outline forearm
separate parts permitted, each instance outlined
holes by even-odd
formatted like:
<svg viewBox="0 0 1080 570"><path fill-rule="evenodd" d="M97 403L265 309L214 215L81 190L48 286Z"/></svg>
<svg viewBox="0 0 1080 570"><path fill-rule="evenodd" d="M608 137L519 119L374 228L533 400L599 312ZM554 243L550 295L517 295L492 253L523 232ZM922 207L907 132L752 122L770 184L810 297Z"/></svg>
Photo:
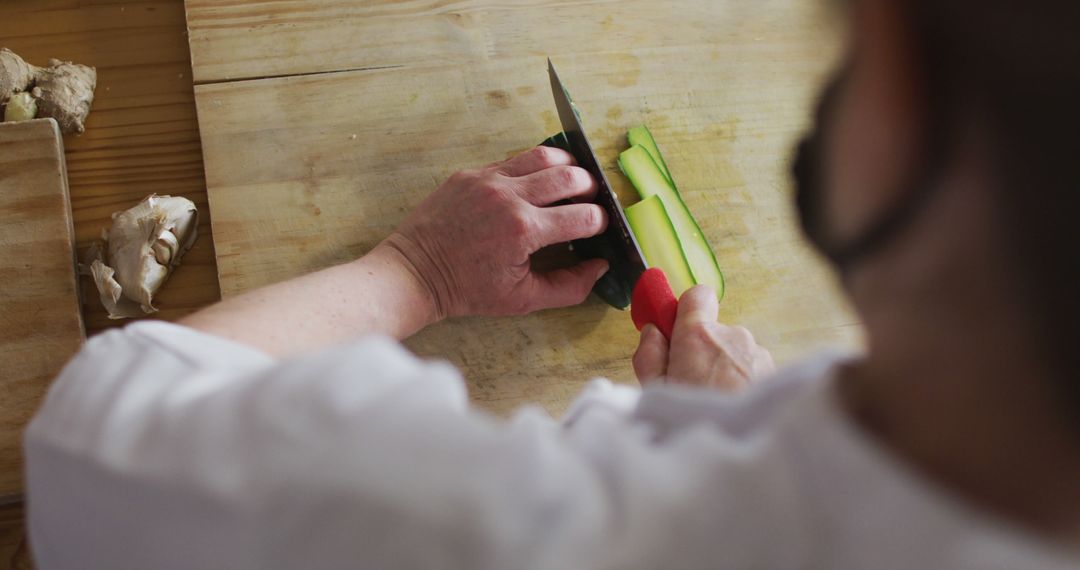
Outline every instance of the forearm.
<svg viewBox="0 0 1080 570"><path fill-rule="evenodd" d="M403 340L439 319L435 303L429 290L404 257L394 248L381 244L361 259L284 282L258 289L224 301L193 314L180 321L182 325L247 344L276 356L286 356L336 344L367 334L381 334Z"/></svg>
<svg viewBox="0 0 1080 570"><path fill-rule="evenodd" d="M476 170L459 172L427 197L400 225L393 236L362 259L232 298L181 320L180 324L256 347L273 355L284 356L335 344L372 332L403 339L445 316L484 315L510 315L582 303L608 266L603 259L588 260L571 267L540 273L532 269L529 257L542 247L594 236L604 231L607 221L602 207L587 203L557 205L564 200L591 200L598 186L586 171L572 166L574 157L563 151L540 146L504 162Z"/></svg>

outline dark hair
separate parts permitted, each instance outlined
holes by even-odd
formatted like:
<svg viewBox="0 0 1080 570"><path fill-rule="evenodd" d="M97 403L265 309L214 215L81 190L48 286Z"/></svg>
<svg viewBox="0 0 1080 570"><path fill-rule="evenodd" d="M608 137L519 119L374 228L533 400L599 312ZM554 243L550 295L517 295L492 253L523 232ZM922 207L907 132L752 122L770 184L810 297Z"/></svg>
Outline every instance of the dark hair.
<svg viewBox="0 0 1080 570"><path fill-rule="evenodd" d="M1080 9L1079 0L893 0L906 4L928 85L935 135L947 138L963 126L949 121L976 119L991 137L988 145L997 183L995 190L1007 228L1009 246L1002 259L1017 271L1024 302L1038 318L1040 341L1062 382L1072 413L1080 411L1080 243L1077 230L1080 226Z"/></svg>

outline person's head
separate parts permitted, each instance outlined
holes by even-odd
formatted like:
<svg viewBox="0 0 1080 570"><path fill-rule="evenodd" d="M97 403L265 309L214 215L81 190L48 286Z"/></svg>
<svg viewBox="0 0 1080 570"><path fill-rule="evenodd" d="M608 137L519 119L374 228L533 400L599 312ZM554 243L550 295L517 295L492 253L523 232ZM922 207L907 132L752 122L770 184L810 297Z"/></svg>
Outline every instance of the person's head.
<svg viewBox="0 0 1080 570"><path fill-rule="evenodd" d="M1046 357L1071 388L1079 383L1068 378L1080 371L1080 351L1070 345L1080 339L1080 240L1074 234L1080 223L1080 148L1080 2L1071 0L849 0L844 4L852 26L848 56L821 99L816 132L802 145L796 165L799 207L807 235L839 269L859 305L884 301L860 292L860 280L877 285L894 278L951 295L949 268L965 264L967 257L994 257L1000 272L974 276L994 281L965 280L964 287L993 289L1032 317L1029 330L1017 333L1037 335ZM936 264L903 264L937 256ZM917 271L919 275L896 275L896 271Z"/></svg>

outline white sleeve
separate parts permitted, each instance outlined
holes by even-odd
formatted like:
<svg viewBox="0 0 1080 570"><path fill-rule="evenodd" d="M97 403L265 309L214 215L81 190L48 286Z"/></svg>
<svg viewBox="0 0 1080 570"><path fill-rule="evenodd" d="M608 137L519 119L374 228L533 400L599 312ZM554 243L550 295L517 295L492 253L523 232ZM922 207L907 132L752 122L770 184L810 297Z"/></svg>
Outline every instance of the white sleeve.
<svg viewBox="0 0 1080 570"><path fill-rule="evenodd" d="M421 362L391 340L372 338L285 363L231 342L167 323L140 323L93 338L60 375L25 435L30 539L39 568L175 569L206 568L425 568L458 569L699 568L723 561L729 567L796 567L806 554L797 537L810 524L798 515L795 471L784 458L792 454L760 437L741 442L696 420L676 434L641 416L638 391L601 381L591 384L561 424L533 407L504 422L470 409L460 374L446 364ZM761 528L782 539L783 549L760 539Z"/></svg>
<svg viewBox="0 0 1080 570"><path fill-rule="evenodd" d="M566 441L566 430L538 410L526 410L508 424L469 410L465 387L457 372L446 364L421 362L391 340L373 338L293 361L279 362L247 347L168 323L144 322L94 337L59 376L25 436L31 538L41 568L288 568L309 567L570 568L591 566L612 515L598 470ZM636 400L636 392L596 382L574 409L600 407L613 418L623 417Z"/></svg>

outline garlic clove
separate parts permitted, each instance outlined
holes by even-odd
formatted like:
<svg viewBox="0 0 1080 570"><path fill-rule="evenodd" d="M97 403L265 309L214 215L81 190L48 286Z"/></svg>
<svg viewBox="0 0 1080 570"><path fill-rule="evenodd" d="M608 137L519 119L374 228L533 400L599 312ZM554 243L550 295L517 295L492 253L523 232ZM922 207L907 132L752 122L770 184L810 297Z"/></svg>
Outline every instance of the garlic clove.
<svg viewBox="0 0 1080 570"><path fill-rule="evenodd" d="M164 231L159 234L152 247L156 261L160 264L169 266L174 254L180 247L175 234L170 231Z"/></svg>
<svg viewBox="0 0 1080 570"><path fill-rule="evenodd" d="M135 316L157 312L152 300L196 238L197 210L190 200L178 197L150 195L134 207L113 215L113 223L107 234L108 266L101 259L94 278L104 303L110 311L110 315Z"/></svg>

